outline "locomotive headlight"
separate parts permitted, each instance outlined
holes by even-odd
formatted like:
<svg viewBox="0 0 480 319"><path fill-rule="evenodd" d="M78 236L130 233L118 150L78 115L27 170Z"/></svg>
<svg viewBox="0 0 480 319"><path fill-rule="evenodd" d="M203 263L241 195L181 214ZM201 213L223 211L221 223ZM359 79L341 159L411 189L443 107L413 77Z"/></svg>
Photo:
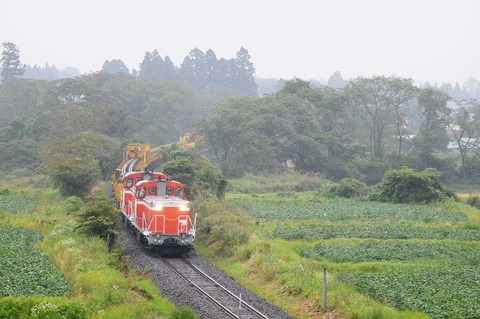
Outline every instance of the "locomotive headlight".
<svg viewBox="0 0 480 319"><path fill-rule="evenodd" d="M161 211L162 209L163 211L163 205L159 203L155 203L155 210Z"/></svg>
<svg viewBox="0 0 480 319"><path fill-rule="evenodd" d="M189 205L185 204L181 204L179 207L179 210L182 211L189 211Z"/></svg>

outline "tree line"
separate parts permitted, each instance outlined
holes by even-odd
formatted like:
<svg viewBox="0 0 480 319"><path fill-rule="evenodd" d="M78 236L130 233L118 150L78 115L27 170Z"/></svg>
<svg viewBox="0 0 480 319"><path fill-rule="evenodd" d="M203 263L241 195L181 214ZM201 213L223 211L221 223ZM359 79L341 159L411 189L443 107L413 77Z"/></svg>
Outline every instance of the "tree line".
<svg viewBox="0 0 480 319"><path fill-rule="evenodd" d="M305 173L320 173L334 180L350 177L369 183L377 183L387 169L407 166L420 171L432 166L442 172L446 181L477 182L479 177L479 101L474 99L456 101L433 86L415 87L411 79L379 76L343 80L339 72L329 80L331 86L314 86L310 82L299 79L284 81L278 91L260 98L214 86L208 88L203 80L204 89L199 90L174 80L158 79L152 76L114 72L110 71L51 81L20 79L18 73L9 73L11 77L0 86L0 169L9 170L17 168L44 169L46 158L56 158L60 162L65 156L46 156L54 152L64 154L72 149L100 151L89 144L108 145L119 145L126 142L146 142L157 145L175 142L182 134L189 133L200 152L218 164L226 176L241 176L246 173L268 173L293 170ZM120 158L106 153L84 161L90 163L97 175L108 176L112 163L105 158ZM21 63L11 63L13 69L22 68ZM86 141L76 143L69 149L66 145L75 141Z"/></svg>
<svg viewBox="0 0 480 319"><path fill-rule="evenodd" d="M245 98L228 101L215 108L214 115L204 119L195 132L198 144L202 152L217 162L227 176L237 177L249 173L273 173L288 170L294 170L306 173L323 173L326 177L336 180L349 177L369 183L378 183L386 170L407 166L419 171L429 168L437 168L449 182L478 182L480 163L480 103L474 99L454 101L446 94L433 87L421 88L414 87L413 80L395 77L375 76L368 78L359 78L349 81L345 88L313 87L309 82L298 79L288 80L279 92L258 99Z"/></svg>
<svg viewBox="0 0 480 319"><path fill-rule="evenodd" d="M211 114L213 103L231 98L231 94L218 91L197 91L175 82L170 82L153 79L143 79L126 74L101 72L53 81L18 79L0 85L0 171L30 174L48 174L65 194L77 194L88 192L86 187L101 179L109 179L122 157L122 145L129 142L151 143L154 147L178 141L180 136L191 129L197 120ZM195 158L191 166L203 166L197 171L207 172L204 161Z"/></svg>
<svg viewBox="0 0 480 319"><path fill-rule="evenodd" d="M211 48L204 52L197 48L190 51L179 67L175 66L168 56L162 57L156 49L151 52L146 52L143 60L140 64L138 71L134 68L131 73L122 60L114 59L105 61L100 72L109 73L122 73L146 79L153 79L178 82L190 87L200 90L218 89L231 91L241 95L252 96L257 96L257 85L255 81L255 68L250 60L251 56L245 48L241 47L234 58L228 59L222 58L218 59ZM77 76L79 71L71 67L60 71L53 66L46 64L44 68L36 66L30 66L21 63L20 50L14 43L4 41L2 56L0 65L2 70L1 75L2 83L13 79L20 78L55 80L60 78Z"/></svg>

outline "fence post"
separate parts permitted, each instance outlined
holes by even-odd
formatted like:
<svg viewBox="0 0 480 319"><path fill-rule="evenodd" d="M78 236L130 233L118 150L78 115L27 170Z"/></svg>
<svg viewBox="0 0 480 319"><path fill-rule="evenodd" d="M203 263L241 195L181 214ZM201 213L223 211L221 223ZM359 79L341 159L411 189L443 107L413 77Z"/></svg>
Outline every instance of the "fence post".
<svg viewBox="0 0 480 319"><path fill-rule="evenodd" d="M327 309L326 301L327 297L327 291L326 282L327 276L326 269L324 266L323 271L323 297L322 308L325 312Z"/></svg>

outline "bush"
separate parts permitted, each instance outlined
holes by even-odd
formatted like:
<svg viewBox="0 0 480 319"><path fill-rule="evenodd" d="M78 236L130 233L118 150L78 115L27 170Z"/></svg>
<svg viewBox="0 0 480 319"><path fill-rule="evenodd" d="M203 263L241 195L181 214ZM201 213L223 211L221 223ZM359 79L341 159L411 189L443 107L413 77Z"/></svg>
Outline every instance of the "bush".
<svg viewBox="0 0 480 319"><path fill-rule="evenodd" d="M98 236L107 242L110 251L117 235L116 226L118 216L118 212L112 200L100 195L99 197L91 197L86 200L86 204L79 215L79 224L76 229L77 229L84 233Z"/></svg>
<svg viewBox="0 0 480 319"><path fill-rule="evenodd" d="M76 319L83 319L87 318L87 310L84 304L80 302L67 300L58 300L42 297L14 297L8 296L0 299L0 318L8 319L39 318L59 319L63 318Z"/></svg>
<svg viewBox="0 0 480 319"><path fill-rule="evenodd" d="M66 213L68 214L72 213L77 212L79 211L83 204L81 199L79 197L75 196L69 196L65 201L65 205Z"/></svg>
<svg viewBox="0 0 480 319"><path fill-rule="evenodd" d="M366 193L366 185L361 182L351 178L344 178L337 183L330 187L330 193L336 196L351 198L367 194Z"/></svg>
<svg viewBox="0 0 480 319"><path fill-rule="evenodd" d="M478 196L470 196L467 200L467 204L473 207L479 208L480 210L480 197Z"/></svg>
<svg viewBox="0 0 480 319"><path fill-rule="evenodd" d="M209 192L213 193L218 191L222 179L222 175L220 169L214 165L205 157L196 154L190 151L175 149L168 151L167 160L163 165L163 172L169 176L185 185L186 194L189 198L193 198L203 192Z"/></svg>
<svg viewBox="0 0 480 319"><path fill-rule="evenodd" d="M189 308L185 306L182 306L175 309L172 314L171 319L198 319L198 316Z"/></svg>
<svg viewBox="0 0 480 319"><path fill-rule="evenodd" d="M453 197L454 193L442 185L439 180L440 173L435 169L429 168L421 172L415 172L411 169L407 168L403 168L398 170L391 170L386 172L382 181L379 187L378 199L381 201L397 203L428 203L434 201L444 200L448 197Z"/></svg>

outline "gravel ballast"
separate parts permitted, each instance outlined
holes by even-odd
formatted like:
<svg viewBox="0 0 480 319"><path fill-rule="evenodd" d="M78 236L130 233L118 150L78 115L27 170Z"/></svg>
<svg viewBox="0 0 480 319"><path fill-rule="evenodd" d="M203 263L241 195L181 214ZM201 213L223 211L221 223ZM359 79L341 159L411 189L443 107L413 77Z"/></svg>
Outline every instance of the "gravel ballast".
<svg viewBox="0 0 480 319"><path fill-rule="evenodd" d="M125 225L120 225L122 245L126 254L130 257L132 265L141 273L150 273L155 283L161 290L163 296L169 298L176 306L187 305L202 319L218 319L231 318L222 312L210 301L193 287L189 285L186 281L177 275L173 270L166 266L160 258L145 250L134 237L134 236L127 231ZM271 319L294 319L280 309L248 291L210 263L194 251L187 255L188 260L228 289L238 295L242 295L243 300Z"/></svg>

